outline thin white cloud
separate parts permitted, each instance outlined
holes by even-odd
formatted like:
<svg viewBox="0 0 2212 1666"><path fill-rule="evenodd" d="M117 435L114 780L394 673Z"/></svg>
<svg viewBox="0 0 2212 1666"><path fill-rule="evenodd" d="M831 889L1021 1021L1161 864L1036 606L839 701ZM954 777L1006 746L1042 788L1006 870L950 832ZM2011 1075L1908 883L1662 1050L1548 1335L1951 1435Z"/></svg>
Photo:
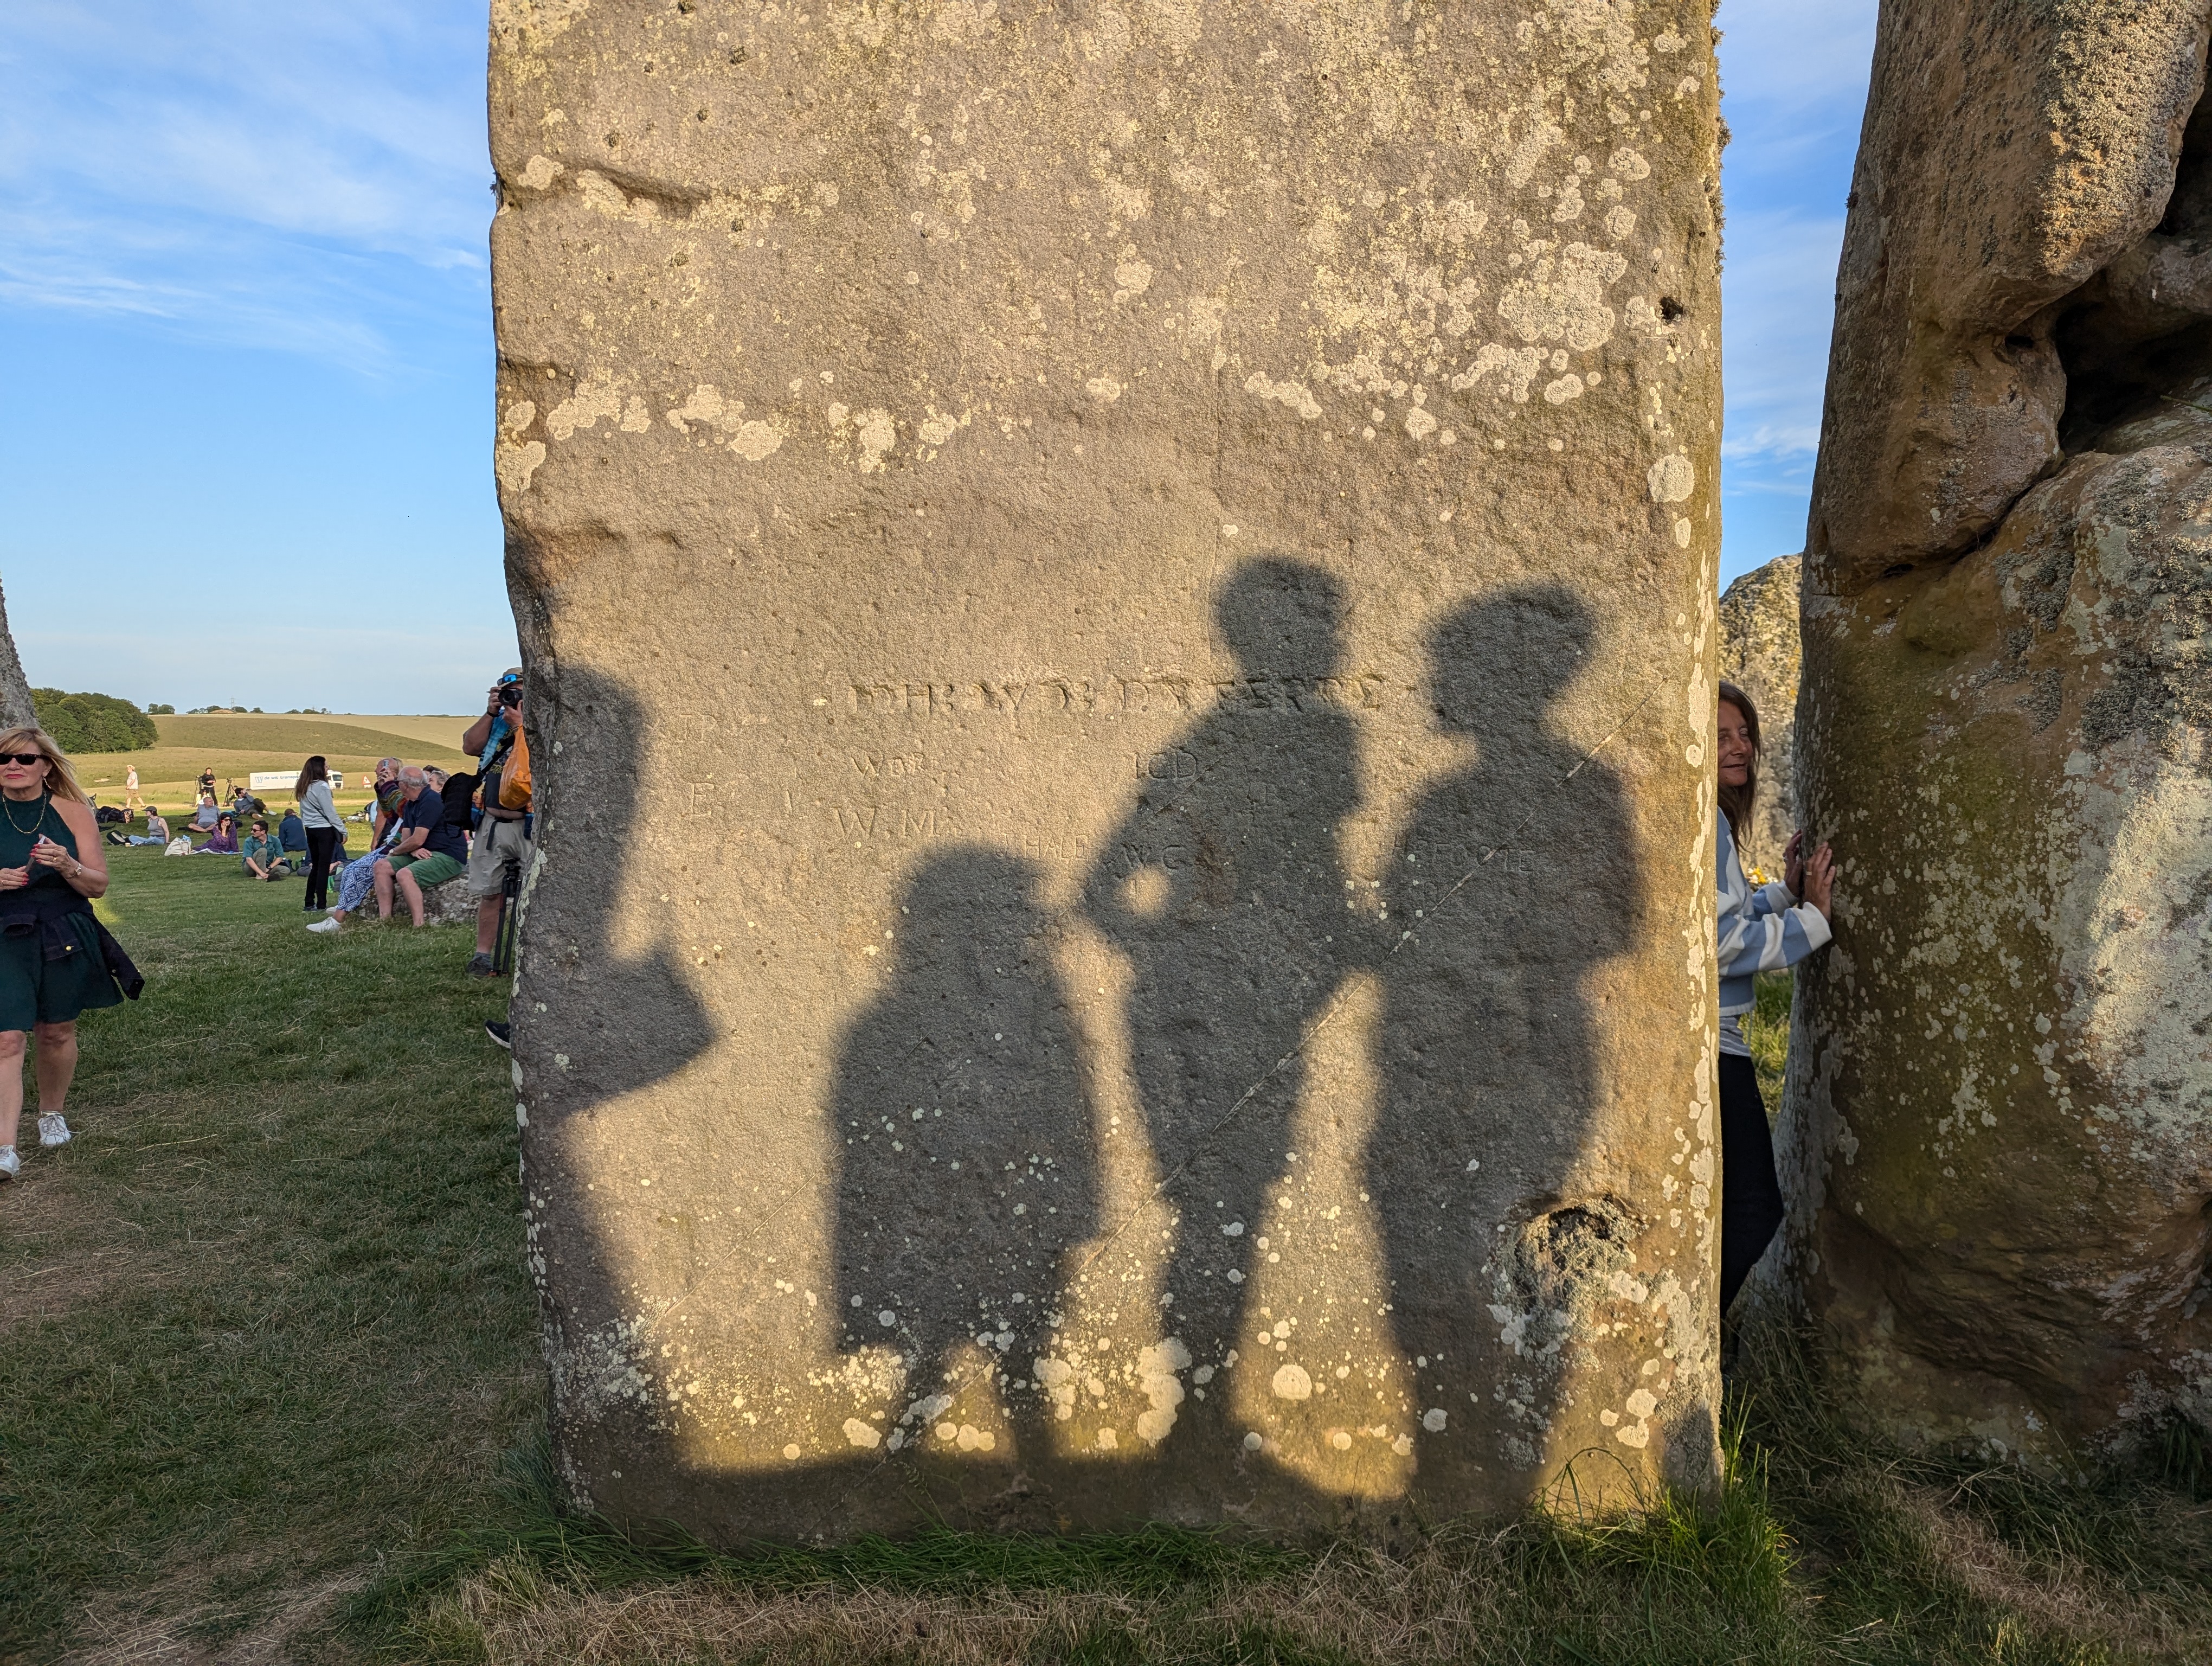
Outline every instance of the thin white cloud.
<svg viewBox="0 0 2212 1666"><path fill-rule="evenodd" d="M1722 579L1798 545L1817 451L1846 192L1863 110L1877 11L1876 0L1724 0L1717 15L1725 116L1734 137L1724 155L1723 190L1728 212L1723 293L1726 423L1722 450L1725 517Z"/></svg>
<svg viewBox="0 0 2212 1666"><path fill-rule="evenodd" d="M258 344L331 357L358 368L408 351L397 326L423 304L419 268L447 275L429 288L433 305L482 320L485 229L492 207L483 127L481 13L441 0L382 0L376 7L270 6L254 0L113 0L95 9L69 0L14 0L0 12L0 67L10 92L0 108L0 302L135 314L198 339Z"/></svg>
<svg viewBox="0 0 2212 1666"><path fill-rule="evenodd" d="M1729 226L1729 256L1723 277L1723 331L1727 417L1723 456L1740 460L1809 453L1817 445L1832 319L1832 296L1843 227L1841 218L1813 219L1785 214L1735 216Z"/></svg>
<svg viewBox="0 0 2212 1666"><path fill-rule="evenodd" d="M1733 103L1756 102L1817 120L1838 109L1848 113L1855 129L1863 104L1878 9L1876 0L1723 0L1714 20L1723 33L1723 83Z"/></svg>

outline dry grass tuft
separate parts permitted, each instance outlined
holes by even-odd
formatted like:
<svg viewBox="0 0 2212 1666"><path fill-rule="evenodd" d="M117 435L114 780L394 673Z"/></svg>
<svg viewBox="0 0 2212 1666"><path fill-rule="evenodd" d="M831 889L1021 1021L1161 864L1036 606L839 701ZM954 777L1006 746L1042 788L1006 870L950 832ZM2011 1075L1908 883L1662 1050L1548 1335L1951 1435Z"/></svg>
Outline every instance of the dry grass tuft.
<svg viewBox="0 0 2212 1666"><path fill-rule="evenodd" d="M462 1584L433 1623L452 1640L474 1639L494 1666L768 1661L804 1666L896 1661L916 1666L985 1666L1040 1660L1180 1662L1243 1658L1405 1663L1407 1666L1485 1658L1500 1639L1528 1627L1524 1590L1504 1547L1511 1530L1486 1543L1432 1546L1402 1561L1340 1545L1290 1577L1145 1596L1105 1591L1002 1589L957 1596L867 1586L771 1592L706 1579L640 1590L599 1591L550 1582L524 1558L503 1560Z"/></svg>

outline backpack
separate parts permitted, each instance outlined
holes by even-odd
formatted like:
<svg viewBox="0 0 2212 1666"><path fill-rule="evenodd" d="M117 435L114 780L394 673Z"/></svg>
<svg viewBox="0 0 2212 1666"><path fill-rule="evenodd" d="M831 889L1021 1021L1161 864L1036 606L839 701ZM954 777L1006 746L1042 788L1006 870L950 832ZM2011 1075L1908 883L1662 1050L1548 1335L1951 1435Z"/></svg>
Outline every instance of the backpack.
<svg viewBox="0 0 2212 1666"><path fill-rule="evenodd" d="M194 848L188 837L179 836L172 840L165 848L165 855L174 856L192 854Z"/></svg>
<svg viewBox="0 0 2212 1666"><path fill-rule="evenodd" d="M479 783L479 776L469 774L457 774L449 777L441 795L446 808L445 823L467 831L474 826L473 800Z"/></svg>

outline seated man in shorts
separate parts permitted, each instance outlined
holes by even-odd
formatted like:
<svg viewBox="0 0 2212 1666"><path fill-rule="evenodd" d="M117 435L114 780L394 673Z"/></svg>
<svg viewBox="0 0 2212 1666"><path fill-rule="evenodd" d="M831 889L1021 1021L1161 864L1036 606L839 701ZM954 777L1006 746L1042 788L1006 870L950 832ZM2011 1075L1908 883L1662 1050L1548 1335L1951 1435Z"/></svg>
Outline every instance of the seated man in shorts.
<svg viewBox="0 0 2212 1666"><path fill-rule="evenodd" d="M390 917L395 885L407 903L416 927L424 925L423 891L463 874L466 852L465 840L447 821L445 806L440 796L428 787L423 769L410 764L401 770L400 839L390 855L379 860L374 871L380 918Z"/></svg>

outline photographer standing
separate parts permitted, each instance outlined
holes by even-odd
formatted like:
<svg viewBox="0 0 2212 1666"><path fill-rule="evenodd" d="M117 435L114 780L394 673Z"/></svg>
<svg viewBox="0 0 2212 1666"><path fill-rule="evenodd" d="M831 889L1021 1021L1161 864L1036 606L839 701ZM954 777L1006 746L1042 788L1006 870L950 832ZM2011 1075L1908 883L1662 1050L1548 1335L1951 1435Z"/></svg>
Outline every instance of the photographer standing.
<svg viewBox="0 0 2212 1666"><path fill-rule="evenodd" d="M477 900L477 945L467 970L471 976L492 976L501 897L508 875L524 873L531 853L526 824L531 805L530 762L523 729L522 671L517 667L504 673L489 691L485 715L464 733L462 748L478 755L477 803L482 816L467 860L467 889Z"/></svg>

